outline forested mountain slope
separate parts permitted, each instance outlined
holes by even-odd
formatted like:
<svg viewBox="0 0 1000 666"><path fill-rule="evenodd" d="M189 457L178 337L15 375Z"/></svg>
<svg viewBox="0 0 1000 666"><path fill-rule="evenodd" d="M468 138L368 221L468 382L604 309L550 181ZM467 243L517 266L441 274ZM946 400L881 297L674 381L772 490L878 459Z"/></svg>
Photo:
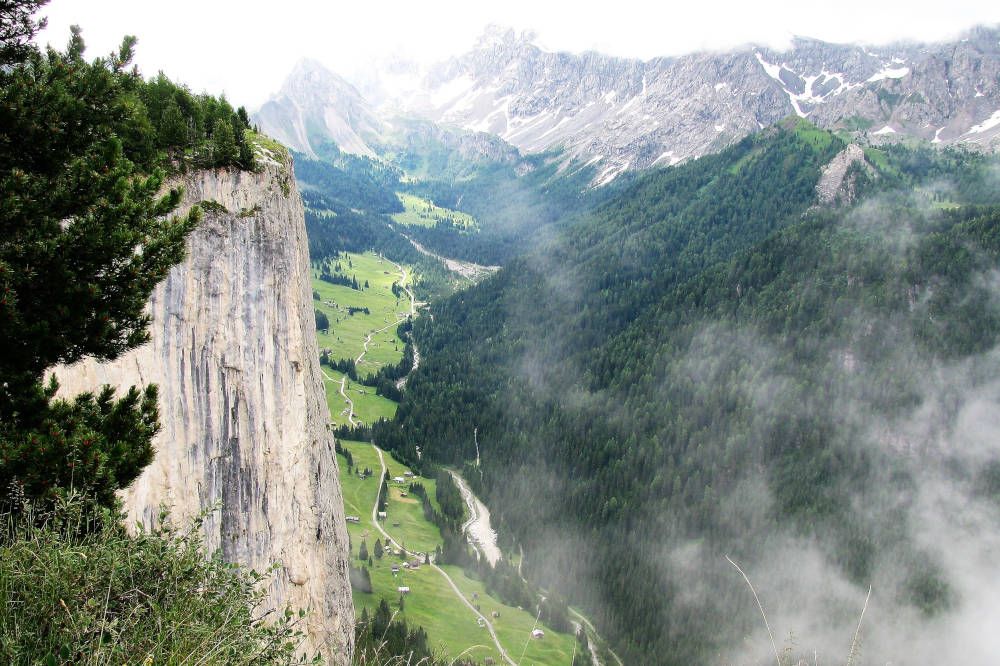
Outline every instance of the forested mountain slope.
<svg viewBox="0 0 1000 666"><path fill-rule="evenodd" d="M381 444L413 459L417 445L430 460L459 464L477 457L472 433L477 427L481 468L466 475L481 482L506 539L524 546L526 573L588 607L629 662L687 664L765 659L770 648L752 597L725 555L742 564L760 591L777 637L791 653L845 660L869 584L874 586L863 639L865 658L913 663L982 660L990 654L985 625L975 618L993 589L986 569L953 566L956 560L974 562L989 551L984 524L996 528L999 454L987 433L994 433L1000 311L996 279L1000 249L997 166L986 157L958 150L871 148L847 172L857 202L840 208L817 207L815 187L823 166L845 147L838 138L797 120L748 138L722 153L644 177L562 234L485 282L441 303L414 327L425 361L411 379L394 424L375 428Z"/></svg>
<svg viewBox="0 0 1000 666"><path fill-rule="evenodd" d="M416 254L402 234L443 256L490 265L503 264L545 242L555 230L577 219L579 215L613 196L620 184L593 190L587 186L594 174L592 169L563 170L539 155L523 160L524 173L507 163L468 159L453 147L430 138L420 149L428 151L427 162L436 162L436 167L420 167L423 178L417 179L393 163L340 151L334 144L325 144L320 159L312 159L298 153L296 157L296 175L306 207L313 260L335 251L364 251L374 247L399 261L412 261ZM401 225L390 216L405 210L400 200L405 196L421 198L423 206L439 206L472 218L476 223L469 229L444 219L423 226ZM414 165L404 158L403 163L410 168Z"/></svg>

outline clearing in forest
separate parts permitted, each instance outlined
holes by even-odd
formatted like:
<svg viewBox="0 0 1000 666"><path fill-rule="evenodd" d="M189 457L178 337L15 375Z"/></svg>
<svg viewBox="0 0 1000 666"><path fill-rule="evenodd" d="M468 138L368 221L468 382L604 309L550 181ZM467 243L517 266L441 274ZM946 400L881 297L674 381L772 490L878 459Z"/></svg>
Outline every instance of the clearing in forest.
<svg viewBox="0 0 1000 666"><path fill-rule="evenodd" d="M384 366L397 364L402 358L405 344L397 334L397 326L411 314L411 299L404 287L410 287L413 272L371 252L361 254L345 253L312 265L313 307L327 317L328 328L317 330L318 349L335 364L341 360L355 361L358 380L375 373ZM356 420L371 423L381 417L390 418L395 414L396 403L377 395L375 389L348 378L344 389L354 405L353 415ZM345 375L323 364L324 380L332 422L338 425L347 424L350 405L341 394L341 379Z"/></svg>
<svg viewBox="0 0 1000 666"><path fill-rule="evenodd" d="M478 229L476 221L472 216L466 213L437 206L431 201L408 193L397 193L398 198L405 208L404 212L392 214L392 219L399 224L410 226L434 227L439 223L452 226L461 230L470 231Z"/></svg>

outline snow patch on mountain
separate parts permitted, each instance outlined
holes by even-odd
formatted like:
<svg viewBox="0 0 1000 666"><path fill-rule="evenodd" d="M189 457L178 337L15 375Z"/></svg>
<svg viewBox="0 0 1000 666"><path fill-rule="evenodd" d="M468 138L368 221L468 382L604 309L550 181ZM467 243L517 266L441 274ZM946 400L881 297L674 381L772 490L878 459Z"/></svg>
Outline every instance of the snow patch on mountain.
<svg viewBox="0 0 1000 666"><path fill-rule="evenodd" d="M981 123L970 128L967 133L972 134L982 133L1000 125L1000 110L997 110L988 118Z"/></svg>
<svg viewBox="0 0 1000 666"><path fill-rule="evenodd" d="M722 53L700 53L642 61L593 53L556 53L539 48L532 35L493 27L472 51L425 69L394 63L392 76L373 76L358 84L365 98L379 100L375 108L383 124L397 115L416 117L453 128L492 133L526 153L557 152L561 161L585 164L600 156L600 182L624 171L677 162L716 151L754 131L794 114L825 128L862 132L871 123L877 136L912 136L942 144L961 142L991 143L999 120L983 116L1000 106L1000 52L997 29L976 29L968 41L937 44L896 44L875 49L796 38L789 48L779 51L753 45ZM315 114L316 101L299 88L270 119L283 127L270 133L298 145L312 142L310 118L318 118L320 128L363 151L374 127L352 95L334 95L328 104L341 107L333 115ZM397 96L376 87L382 79L408 88ZM421 74L419 86L412 87L418 70Z"/></svg>
<svg viewBox="0 0 1000 666"><path fill-rule="evenodd" d="M784 85L780 77L781 65L777 65L767 62L763 57L760 52L755 52L756 58L767 74L773 79Z"/></svg>
<svg viewBox="0 0 1000 666"><path fill-rule="evenodd" d="M887 67L873 75L867 79L868 83L878 82L887 79L899 79L904 77L910 73L910 69L907 67L901 67L897 68L893 67Z"/></svg>

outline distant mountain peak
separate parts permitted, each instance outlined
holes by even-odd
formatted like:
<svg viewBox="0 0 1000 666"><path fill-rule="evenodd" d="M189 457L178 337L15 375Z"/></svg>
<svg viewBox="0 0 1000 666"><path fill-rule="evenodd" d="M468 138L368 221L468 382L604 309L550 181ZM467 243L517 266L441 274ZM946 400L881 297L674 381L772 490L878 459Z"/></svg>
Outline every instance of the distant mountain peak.
<svg viewBox="0 0 1000 666"><path fill-rule="evenodd" d="M473 50L430 69L421 95L411 95L408 110L438 122L498 135L527 154L561 149L564 158L597 165L599 182L607 182L624 170L666 165L719 150L748 134L791 115L808 118L821 127L857 132L876 142L911 136L938 143L1000 144L1000 128L991 120L1000 109L1000 52L997 28L976 28L961 40L936 44L901 43L878 46L833 43L798 35L783 49L750 44L725 52L704 52L645 61L592 53L550 53L533 44L531 34L491 25Z"/></svg>
<svg viewBox="0 0 1000 666"><path fill-rule="evenodd" d="M353 84L331 70L319 61L311 58L303 58L297 62L283 84L282 93L289 91L301 91L311 95L320 95L334 93L351 97L359 101L363 101L361 94Z"/></svg>
<svg viewBox="0 0 1000 666"><path fill-rule="evenodd" d="M290 73L289 78L301 76L314 72L332 73L328 68L319 61L313 58L307 57L303 57L297 61Z"/></svg>
<svg viewBox="0 0 1000 666"><path fill-rule="evenodd" d="M374 154L370 144L381 132L381 123L371 105L352 84L315 59L303 58L297 62L283 84L279 93L263 105L255 115L255 120L266 132L294 150L315 157L326 142L333 142L344 152L366 155Z"/></svg>
<svg viewBox="0 0 1000 666"><path fill-rule="evenodd" d="M477 39L474 48L478 50L494 48L533 44L537 38L535 31L527 30L518 31L512 27L495 24L488 24Z"/></svg>

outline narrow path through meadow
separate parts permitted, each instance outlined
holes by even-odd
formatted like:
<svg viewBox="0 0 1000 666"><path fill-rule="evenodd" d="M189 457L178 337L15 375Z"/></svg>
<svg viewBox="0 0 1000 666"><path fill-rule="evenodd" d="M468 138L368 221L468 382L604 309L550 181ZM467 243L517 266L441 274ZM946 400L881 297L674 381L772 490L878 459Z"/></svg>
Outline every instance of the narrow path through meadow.
<svg viewBox="0 0 1000 666"><path fill-rule="evenodd" d="M354 418L354 405L352 400L346 395L346 377L342 377L340 384L340 392L349 408L348 417L349 425L353 427L357 424Z"/></svg>
<svg viewBox="0 0 1000 666"><path fill-rule="evenodd" d="M410 301L410 310L408 316L416 315L415 296L406 283L408 275L405 269L401 265L386 259L389 263L393 264L400 273L400 284L402 288L406 293ZM402 317L383 327L368 333L363 344L363 351L355 360L355 366L360 365L364 356L368 351L368 346L375 335L384 331L405 321L406 317Z"/></svg>

